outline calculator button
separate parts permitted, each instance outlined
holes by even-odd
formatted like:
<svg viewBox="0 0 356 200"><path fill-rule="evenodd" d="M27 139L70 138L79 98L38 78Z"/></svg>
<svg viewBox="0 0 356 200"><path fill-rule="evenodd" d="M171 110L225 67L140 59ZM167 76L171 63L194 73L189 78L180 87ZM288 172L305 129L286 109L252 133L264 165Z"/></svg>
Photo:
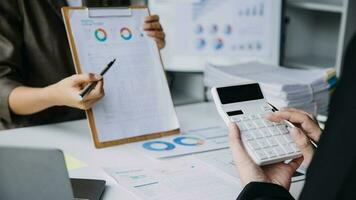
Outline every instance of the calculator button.
<svg viewBox="0 0 356 200"><path fill-rule="evenodd" d="M243 115L242 117L241 115L241 120L244 121L250 120L249 119L249 117L245 115Z"/></svg>
<svg viewBox="0 0 356 200"><path fill-rule="evenodd" d="M273 146L278 146L278 143L275 138L272 137L267 139L270 145Z"/></svg>
<svg viewBox="0 0 356 200"><path fill-rule="evenodd" d="M280 132L282 134L288 133L289 132L286 126L284 125L280 125L278 126L277 127L277 128Z"/></svg>
<svg viewBox="0 0 356 200"><path fill-rule="evenodd" d="M233 122L241 122L241 118L238 116L232 116L231 119Z"/></svg>
<svg viewBox="0 0 356 200"><path fill-rule="evenodd" d="M262 108L263 111L268 111L273 109L268 105L266 104L267 105L263 105Z"/></svg>
<svg viewBox="0 0 356 200"><path fill-rule="evenodd" d="M262 120L258 120L254 121L257 127L257 128L261 128L265 127L265 125Z"/></svg>
<svg viewBox="0 0 356 200"><path fill-rule="evenodd" d="M258 114L259 118L263 118L263 119L270 113L261 113L263 114Z"/></svg>
<svg viewBox="0 0 356 200"><path fill-rule="evenodd" d="M254 123L252 122L254 121L249 121L245 122L245 124L248 130L255 129L256 129L256 127Z"/></svg>
<svg viewBox="0 0 356 200"><path fill-rule="evenodd" d="M282 145L283 149L289 154L295 153L294 152L294 151L291 146L290 144L284 144L286 145Z"/></svg>
<svg viewBox="0 0 356 200"><path fill-rule="evenodd" d="M277 156L277 155L273 149L271 148L267 149L264 150L266 154L267 154L269 158L273 158Z"/></svg>
<svg viewBox="0 0 356 200"><path fill-rule="evenodd" d="M248 141L248 143L251 149L256 150L260 149L260 147L256 141Z"/></svg>
<svg viewBox="0 0 356 200"><path fill-rule="evenodd" d="M257 142L260 146L261 148L265 148L269 147L269 145L267 141L265 140L267 139L261 138L263 139L258 139Z"/></svg>
<svg viewBox="0 0 356 200"><path fill-rule="evenodd" d="M253 140L254 138L253 134L251 133L253 132L248 131L244 131L246 132L242 133L242 137L247 140L250 141L248 140Z"/></svg>
<svg viewBox="0 0 356 200"><path fill-rule="evenodd" d="M296 152L300 153L301 152L295 143L292 143L290 144L292 149Z"/></svg>
<svg viewBox="0 0 356 200"><path fill-rule="evenodd" d="M282 147L278 146L276 147L274 147L275 152L279 155L277 156L281 156L286 155L286 153L283 149Z"/></svg>
<svg viewBox="0 0 356 200"><path fill-rule="evenodd" d="M272 122L273 126L277 126L282 124L276 122Z"/></svg>
<svg viewBox="0 0 356 200"><path fill-rule="evenodd" d="M251 133L254 137L256 139L263 138L263 137L262 133L258 130L254 130L252 131L251 132Z"/></svg>
<svg viewBox="0 0 356 200"><path fill-rule="evenodd" d="M240 123L236 123L237 126L239 127L240 131L246 131L247 129L247 128L241 121Z"/></svg>
<svg viewBox="0 0 356 200"><path fill-rule="evenodd" d="M263 121L265 125L265 126L270 127L274 126L273 125L273 123L268 120L264 119Z"/></svg>
<svg viewBox="0 0 356 200"><path fill-rule="evenodd" d="M294 141L293 140L290 135L291 134L287 134L283 136L286 141L290 143Z"/></svg>
<svg viewBox="0 0 356 200"><path fill-rule="evenodd" d="M255 152L255 153L260 160L264 160L268 158L268 157L264 151L262 150L258 150L256 151Z"/></svg>
<svg viewBox="0 0 356 200"><path fill-rule="evenodd" d="M253 114L251 115L250 116L251 121L252 120L258 119L261 117L257 114Z"/></svg>
<svg viewBox="0 0 356 200"><path fill-rule="evenodd" d="M270 127L269 129L271 133L273 136L280 135L280 133L276 127Z"/></svg>
<svg viewBox="0 0 356 200"><path fill-rule="evenodd" d="M272 135L268 128L262 128L261 130L260 128L260 132L265 136L263 137L268 137L272 136Z"/></svg>
<svg viewBox="0 0 356 200"><path fill-rule="evenodd" d="M288 143L284 138L283 136L276 136L276 140L277 140L279 144L284 145L284 144L288 144Z"/></svg>

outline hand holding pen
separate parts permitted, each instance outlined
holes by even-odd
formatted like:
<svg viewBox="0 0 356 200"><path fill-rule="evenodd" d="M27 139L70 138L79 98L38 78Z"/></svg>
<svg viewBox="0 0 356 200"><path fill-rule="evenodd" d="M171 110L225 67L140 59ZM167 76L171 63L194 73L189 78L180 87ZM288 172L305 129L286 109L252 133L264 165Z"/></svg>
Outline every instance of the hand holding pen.
<svg viewBox="0 0 356 200"><path fill-rule="evenodd" d="M87 95L92 91L95 86L96 86L97 82L91 82L91 83L87 85L79 92L79 96L83 99L84 99L86 95ZM112 67L116 60L115 58L114 60L113 60L101 71L100 76L104 76L107 71Z"/></svg>
<svg viewBox="0 0 356 200"><path fill-rule="evenodd" d="M317 122L312 115L304 111L298 109L292 108L284 108L279 111L273 113L267 116L266 119L271 121L276 122L288 121L289 124L293 122L293 128L290 129L290 133L294 141L303 154L304 160L304 166L307 168L312 160L315 150L317 147L317 143L319 140L322 133L322 129L319 126Z"/></svg>
<svg viewBox="0 0 356 200"><path fill-rule="evenodd" d="M87 110L91 108L99 101L104 97L103 79L103 75L109 70L114 63L114 61L112 61L104 68L100 74L96 75L91 73L83 74L79 74L73 75L45 88L44 89L48 97L47 100L47 107L58 106L67 106L84 110Z"/></svg>

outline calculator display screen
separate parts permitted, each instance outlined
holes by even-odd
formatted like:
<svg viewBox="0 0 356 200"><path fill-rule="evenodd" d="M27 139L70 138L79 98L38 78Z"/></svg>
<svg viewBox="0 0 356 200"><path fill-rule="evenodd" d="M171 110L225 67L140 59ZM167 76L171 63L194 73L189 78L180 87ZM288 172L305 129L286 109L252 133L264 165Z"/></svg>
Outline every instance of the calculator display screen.
<svg viewBox="0 0 356 200"><path fill-rule="evenodd" d="M233 111L227 112L228 117L229 116L233 116L240 115L244 114L242 110L236 110L238 111Z"/></svg>
<svg viewBox="0 0 356 200"><path fill-rule="evenodd" d="M255 84L251 84L235 86L225 87L221 88L217 88L217 92L220 98L222 104L227 104L241 102L255 100L263 99L264 98L260 88L258 84L257 83Z"/></svg>

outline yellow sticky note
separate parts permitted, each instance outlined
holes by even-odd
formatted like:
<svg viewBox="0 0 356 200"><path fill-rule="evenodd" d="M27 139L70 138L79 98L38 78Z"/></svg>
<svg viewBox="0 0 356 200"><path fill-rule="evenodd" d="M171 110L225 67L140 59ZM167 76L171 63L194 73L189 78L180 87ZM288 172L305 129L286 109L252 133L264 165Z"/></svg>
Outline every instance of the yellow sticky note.
<svg viewBox="0 0 356 200"><path fill-rule="evenodd" d="M68 170L72 170L82 168L87 167L87 164L82 161L79 160L67 154L64 155L66 165Z"/></svg>

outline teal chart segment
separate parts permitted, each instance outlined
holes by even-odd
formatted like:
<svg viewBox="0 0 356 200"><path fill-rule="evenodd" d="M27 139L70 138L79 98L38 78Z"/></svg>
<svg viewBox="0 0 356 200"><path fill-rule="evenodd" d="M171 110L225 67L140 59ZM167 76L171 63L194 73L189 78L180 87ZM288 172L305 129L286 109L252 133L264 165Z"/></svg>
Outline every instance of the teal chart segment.
<svg viewBox="0 0 356 200"><path fill-rule="evenodd" d="M104 29L100 28L99 28L95 30L94 35L96 39L100 42L105 42L107 39L107 33Z"/></svg>

